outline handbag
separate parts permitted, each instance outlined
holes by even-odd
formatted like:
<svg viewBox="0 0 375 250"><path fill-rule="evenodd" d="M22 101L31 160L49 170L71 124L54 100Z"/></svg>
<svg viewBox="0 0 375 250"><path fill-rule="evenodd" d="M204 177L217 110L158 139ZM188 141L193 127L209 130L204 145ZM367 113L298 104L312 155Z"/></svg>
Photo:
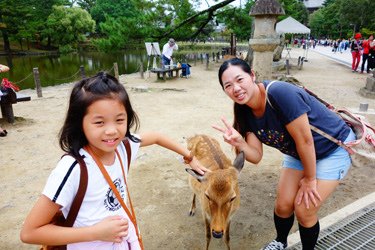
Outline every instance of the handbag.
<svg viewBox="0 0 375 250"><path fill-rule="evenodd" d="M352 165L356 167L375 167L375 128L370 123L360 116L353 113L346 109L337 109L332 105L318 97L317 95L303 86L295 84L301 88L302 88L309 94L325 105L330 110L335 113L343 119L348 126L352 129L356 136L356 140L345 143L335 138L321 130L310 124L311 130L321 135L331 141L335 143L345 149L349 154L351 158ZM268 92L269 87L276 81L272 81L267 85L266 90L266 95L267 101L270 105L273 108L268 98L267 92Z"/></svg>
<svg viewBox="0 0 375 250"><path fill-rule="evenodd" d="M74 199L69 212L67 218L64 217L63 213L59 210L51 220L51 224L67 227L72 227L79 211L81 205L87 189L88 177L87 168L83 158L76 159L80 166L80 181L78 190L76 195ZM66 250L68 246L64 245L56 246L46 245L42 245L39 250Z"/></svg>

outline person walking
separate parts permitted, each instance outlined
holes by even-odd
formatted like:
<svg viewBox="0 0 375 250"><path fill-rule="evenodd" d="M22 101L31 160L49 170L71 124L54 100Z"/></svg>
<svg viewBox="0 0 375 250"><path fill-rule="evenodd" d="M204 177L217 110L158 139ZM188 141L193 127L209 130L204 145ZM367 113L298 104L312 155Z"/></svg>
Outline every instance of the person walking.
<svg viewBox="0 0 375 250"><path fill-rule="evenodd" d="M375 70L375 41L373 38L373 40L369 42L369 49L368 64L368 68L369 74L370 72ZM374 37L373 33L372 35L371 34L372 38Z"/></svg>
<svg viewBox="0 0 375 250"><path fill-rule="evenodd" d="M363 73L364 71L365 64L367 61L367 73L370 73L370 67L368 59L369 57L370 43L373 42L374 38L372 34L368 37L368 39L364 41L363 40L362 46L363 50L362 59L361 72L359 73Z"/></svg>
<svg viewBox="0 0 375 250"><path fill-rule="evenodd" d="M360 40L362 37L363 36L359 33L356 33L350 47L351 48L352 60L352 71L353 73L357 72L358 67L360 62L361 56L361 52L362 48Z"/></svg>
<svg viewBox="0 0 375 250"><path fill-rule="evenodd" d="M295 216L297 217L302 245L304 250L314 250L320 231L318 212L320 208L346 175L351 165L351 159L347 151L324 137L310 130L310 123L343 142L352 141L356 139L353 131L343 120L303 89L287 82L276 81L256 83L255 74L246 62L237 58L233 58L223 63L220 68L218 74L220 85L229 98L234 101L234 121L232 126L222 117L223 126L213 124L213 128L221 132L225 141L234 147L237 152L244 152L246 160L254 164L259 163L263 156L263 144L276 148L283 153L283 164L277 188L277 195L274 210L274 221L277 237L263 248L267 250L286 249L288 233L293 225Z"/></svg>

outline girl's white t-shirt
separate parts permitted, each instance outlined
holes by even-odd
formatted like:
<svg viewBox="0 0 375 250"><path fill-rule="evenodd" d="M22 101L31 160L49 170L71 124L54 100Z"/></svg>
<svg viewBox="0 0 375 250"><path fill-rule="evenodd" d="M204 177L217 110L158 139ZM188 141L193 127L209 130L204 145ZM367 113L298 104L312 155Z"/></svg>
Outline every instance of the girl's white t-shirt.
<svg viewBox="0 0 375 250"><path fill-rule="evenodd" d="M129 232L127 237L124 237L123 242L119 244L111 242L98 241L69 244L67 250L84 249L100 249L104 250L113 249L129 249L129 243L132 250L140 248L133 223L130 220L98 167L92 157L82 148L79 153L84 156L84 160L86 164L88 172L88 185L84 198L73 227L82 227L94 225L109 216L119 215L129 221ZM75 159L69 155L63 157L58 163L56 167L51 173L42 193L56 203L62 206L62 211L66 218L79 186L80 174L80 168L78 163L74 165ZM124 201L128 205L128 197L119 159L118 160L117 154L113 165L105 167L114 184L117 188ZM125 147L123 143L120 143L117 149L121 158L125 171L125 175L127 179L127 171L128 161ZM131 153L132 163L136 156L141 143L135 143L129 140L131 148Z"/></svg>

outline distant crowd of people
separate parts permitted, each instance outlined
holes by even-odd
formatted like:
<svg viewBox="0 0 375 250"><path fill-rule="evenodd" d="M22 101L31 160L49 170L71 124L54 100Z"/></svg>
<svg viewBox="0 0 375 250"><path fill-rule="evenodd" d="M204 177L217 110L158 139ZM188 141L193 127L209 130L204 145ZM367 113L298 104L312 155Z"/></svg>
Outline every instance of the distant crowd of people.
<svg viewBox="0 0 375 250"><path fill-rule="evenodd" d="M332 47L332 53L338 53L336 52L342 53L348 50L350 50L352 57L352 72L355 73L357 72L362 73L372 73L373 70L375 70L375 43L373 34L368 35L367 39L364 39L361 33L356 33L353 38L345 39L346 38L332 39L316 39L294 38L291 43L288 39L286 42L287 46L299 47L306 48L306 46L313 49L318 45L328 47Z"/></svg>
<svg viewBox="0 0 375 250"><path fill-rule="evenodd" d="M371 73L371 71L375 69L375 46L374 35L370 34L367 39L364 39L361 33L356 33L353 38L349 39L338 39L334 40L330 39L322 39L318 42L320 45L332 47L332 52L334 53L338 52L342 53L349 49L352 55L352 72L354 73L358 72L363 73ZM359 65L361 66L359 71Z"/></svg>

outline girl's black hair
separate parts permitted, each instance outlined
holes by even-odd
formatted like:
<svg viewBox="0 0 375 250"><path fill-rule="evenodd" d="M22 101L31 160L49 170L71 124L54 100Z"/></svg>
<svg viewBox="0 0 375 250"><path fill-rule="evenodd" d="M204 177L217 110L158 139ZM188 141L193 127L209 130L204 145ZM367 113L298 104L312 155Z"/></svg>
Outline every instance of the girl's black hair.
<svg viewBox="0 0 375 250"><path fill-rule="evenodd" d="M100 72L96 75L82 80L76 83L73 88L70 96L68 109L64 124L59 133L59 143L62 150L76 157L80 157L79 152L80 148L84 147L88 142L83 130L83 119L87 112L87 108L96 101L104 99L117 99L124 105L127 115L127 133L124 135L134 142L139 142L139 139L130 134L130 130L135 124L135 130L139 129L139 120L137 115L134 111L130 102L127 92L122 84L120 84L116 78L104 72Z"/></svg>
<svg viewBox="0 0 375 250"><path fill-rule="evenodd" d="M245 138L247 130L246 132L245 130L246 126L246 122L245 118L250 111L250 108L246 105L241 105L235 102L234 105L234 118L233 127ZM237 66L241 68L242 70L250 75L252 74L251 69L251 68L247 62L241 59L237 58L233 58L223 62L223 63L220 67L218 74L219 81L222 88L224 91L224 88L222 80L222 76L225 71L230 67L228 66Z"/></svg>

